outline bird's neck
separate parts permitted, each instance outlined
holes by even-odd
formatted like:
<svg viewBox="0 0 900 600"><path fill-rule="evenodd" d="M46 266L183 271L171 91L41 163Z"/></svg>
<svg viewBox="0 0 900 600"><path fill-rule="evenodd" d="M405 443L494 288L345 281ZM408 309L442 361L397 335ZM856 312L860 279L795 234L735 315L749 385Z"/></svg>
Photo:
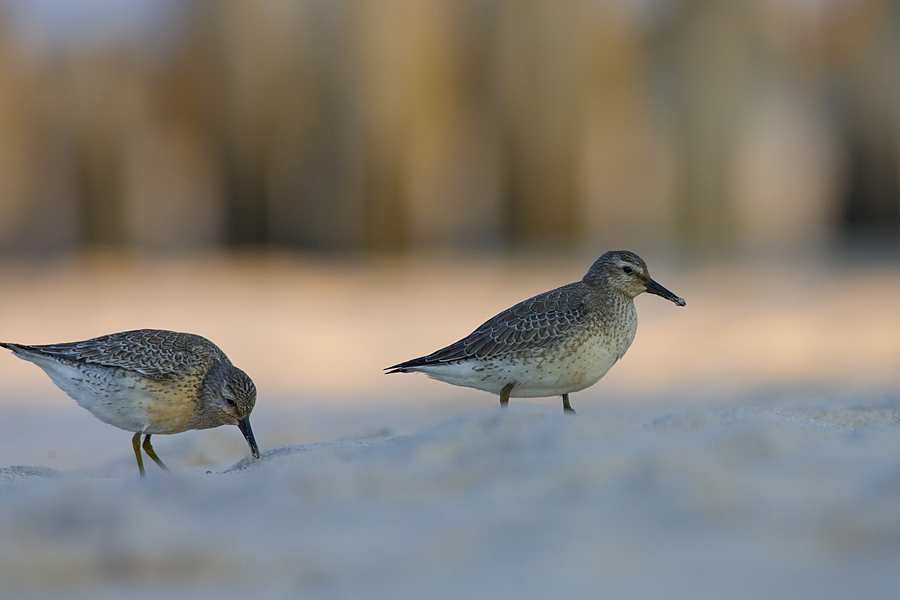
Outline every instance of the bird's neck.
<svg viewBox="0 0 900 600"><path fill-rule="evenodd" d="M594 288L594 292L591 296L591 300L597 309L603 310L605 309L611 312L616 313L631 309L634 305L633 298L620 291L608 286L598 286Z"/></svg>

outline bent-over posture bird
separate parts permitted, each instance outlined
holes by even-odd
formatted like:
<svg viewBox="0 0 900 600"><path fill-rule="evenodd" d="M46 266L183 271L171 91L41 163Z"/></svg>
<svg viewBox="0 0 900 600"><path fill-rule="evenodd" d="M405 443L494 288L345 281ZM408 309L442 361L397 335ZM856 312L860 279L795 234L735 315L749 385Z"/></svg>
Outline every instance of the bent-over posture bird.
<svg viewBox="0 0 900 600"><path fill-rule="evenodd" d="M112 334L84 341L46 345L26 345L11 343L0 343L20 358L34 363L43 369L58 387L102 421L135 434L132 440L141 478L145 477L139 437L144 434L143 448L151 459L164 470L168 469L152 448L150 440L152 434L174 434L193 429L206 429L228 424L238 426L256 459L261 456L248 419L256 401L256 388L249 376L235 366L217 346L201 336L164 330L143 329Z"/></svg>
<svg viewBox="0 0 900 600"><path fill-rule="evenodd" d="M507 309L486 322L466 337L429 355L413 359L387 368L387 373L422 372L440 381L499 394L501 406L506 406L510 397L527 398L562 395L564 413L574 414L567 395L585 389L598 382L625 353L633 341L637 326L637 316L633 299L644 291L657 295L684 307L686 302L650 278L646 263L634 253L627 251L609 251L596 260L582 280L538 295Z"/></svg>

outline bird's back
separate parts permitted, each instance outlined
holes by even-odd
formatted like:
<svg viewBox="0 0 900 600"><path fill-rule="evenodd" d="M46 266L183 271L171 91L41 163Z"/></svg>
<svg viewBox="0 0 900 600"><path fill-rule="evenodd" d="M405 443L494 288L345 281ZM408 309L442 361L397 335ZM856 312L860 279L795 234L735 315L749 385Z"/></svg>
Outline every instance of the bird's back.
<svg viewBox="0 0 900 600"><path fill-rule="evenodd" d="M21 358L31 360L41 357L74 364L80 364L129 370L148 378L164 380L183 375L190 372L204 372L219 360L227 360L225 354L212 342L198 335L163 330L143 329L111 334L83 341L44 345L30 345L7 343L0 343L4 347L9 348Z"/></svg>
<svg viewBox="0 0 900 600"><path fill-rule="evenodd" d="M498 314L481 325L463 339L430 354L388 367L388 373L404 372L426 366L448 364L471 360L512 359L547 352L588 324L588 308L586 302L591 291L583 282L576 282L543 293L523 301Z"/></svg>

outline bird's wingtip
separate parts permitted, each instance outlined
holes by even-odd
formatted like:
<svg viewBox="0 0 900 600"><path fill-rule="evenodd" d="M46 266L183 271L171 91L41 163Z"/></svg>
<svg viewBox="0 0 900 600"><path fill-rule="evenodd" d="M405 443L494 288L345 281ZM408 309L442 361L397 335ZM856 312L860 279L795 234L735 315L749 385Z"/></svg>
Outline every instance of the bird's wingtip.
<svg viewBox="0 0 900 600"><path fill-rule="evenodd" d="M384 368L385 374L402 373L408 373L412 371L412 368L420 366L424 363L425 356L409 360Z"/></svg>

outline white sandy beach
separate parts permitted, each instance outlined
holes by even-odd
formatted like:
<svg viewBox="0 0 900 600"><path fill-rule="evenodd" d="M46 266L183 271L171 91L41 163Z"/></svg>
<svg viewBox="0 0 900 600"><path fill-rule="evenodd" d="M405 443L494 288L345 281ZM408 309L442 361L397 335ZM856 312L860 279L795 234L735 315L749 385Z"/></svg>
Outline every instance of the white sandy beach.
<svg viewBox="0 0 900 600"><path fill-rule="evenodd" d="M142 481L21 467L0 469L0 574L6 597L127 598L185 597L432 598L649 598L860 598L891 597L896 588L900 527L900 395L781 410L746 407L677 412L646 423L584 417L569 419L554 409L521 404L505 412L493 407L458 416L412 435L282 447L266 451L262 459L213 474L194 469Z"/></svg>
<svg viewBox="0 0 900 600"><path fill-rule="evenodd" d="M264 457L253 463L236 427L154 438L154 446L175 472L168 476L150 465L148 480L138 481L128 433L102 424L63 395L37 368L9 355L0 356L0 375L7 384L0 401L0 591L2 598L609 598L887 598L896 593L900 547L900 347L897 304L900 282L896 268L850 269L748 267L736 273L717 266L691 270L647 258L655 278L688 301L684 310L649 296L637 299L641 323L633 348L599 385L571 397L579 417L564 417L557 399L513 403L503 412L491 396L409 375L384 377L380 368L451 342L514 301L578 277L587 265L566 261L530 270L500 261L327 268L287 261L232 267L212 262L99 266L92 263L0 268L6 294L0 302L3 341L62 342L134 327L167 327L208 335L256 380L261 395L252 419ZM206 279L191 277L199 264Z"/></svg>

